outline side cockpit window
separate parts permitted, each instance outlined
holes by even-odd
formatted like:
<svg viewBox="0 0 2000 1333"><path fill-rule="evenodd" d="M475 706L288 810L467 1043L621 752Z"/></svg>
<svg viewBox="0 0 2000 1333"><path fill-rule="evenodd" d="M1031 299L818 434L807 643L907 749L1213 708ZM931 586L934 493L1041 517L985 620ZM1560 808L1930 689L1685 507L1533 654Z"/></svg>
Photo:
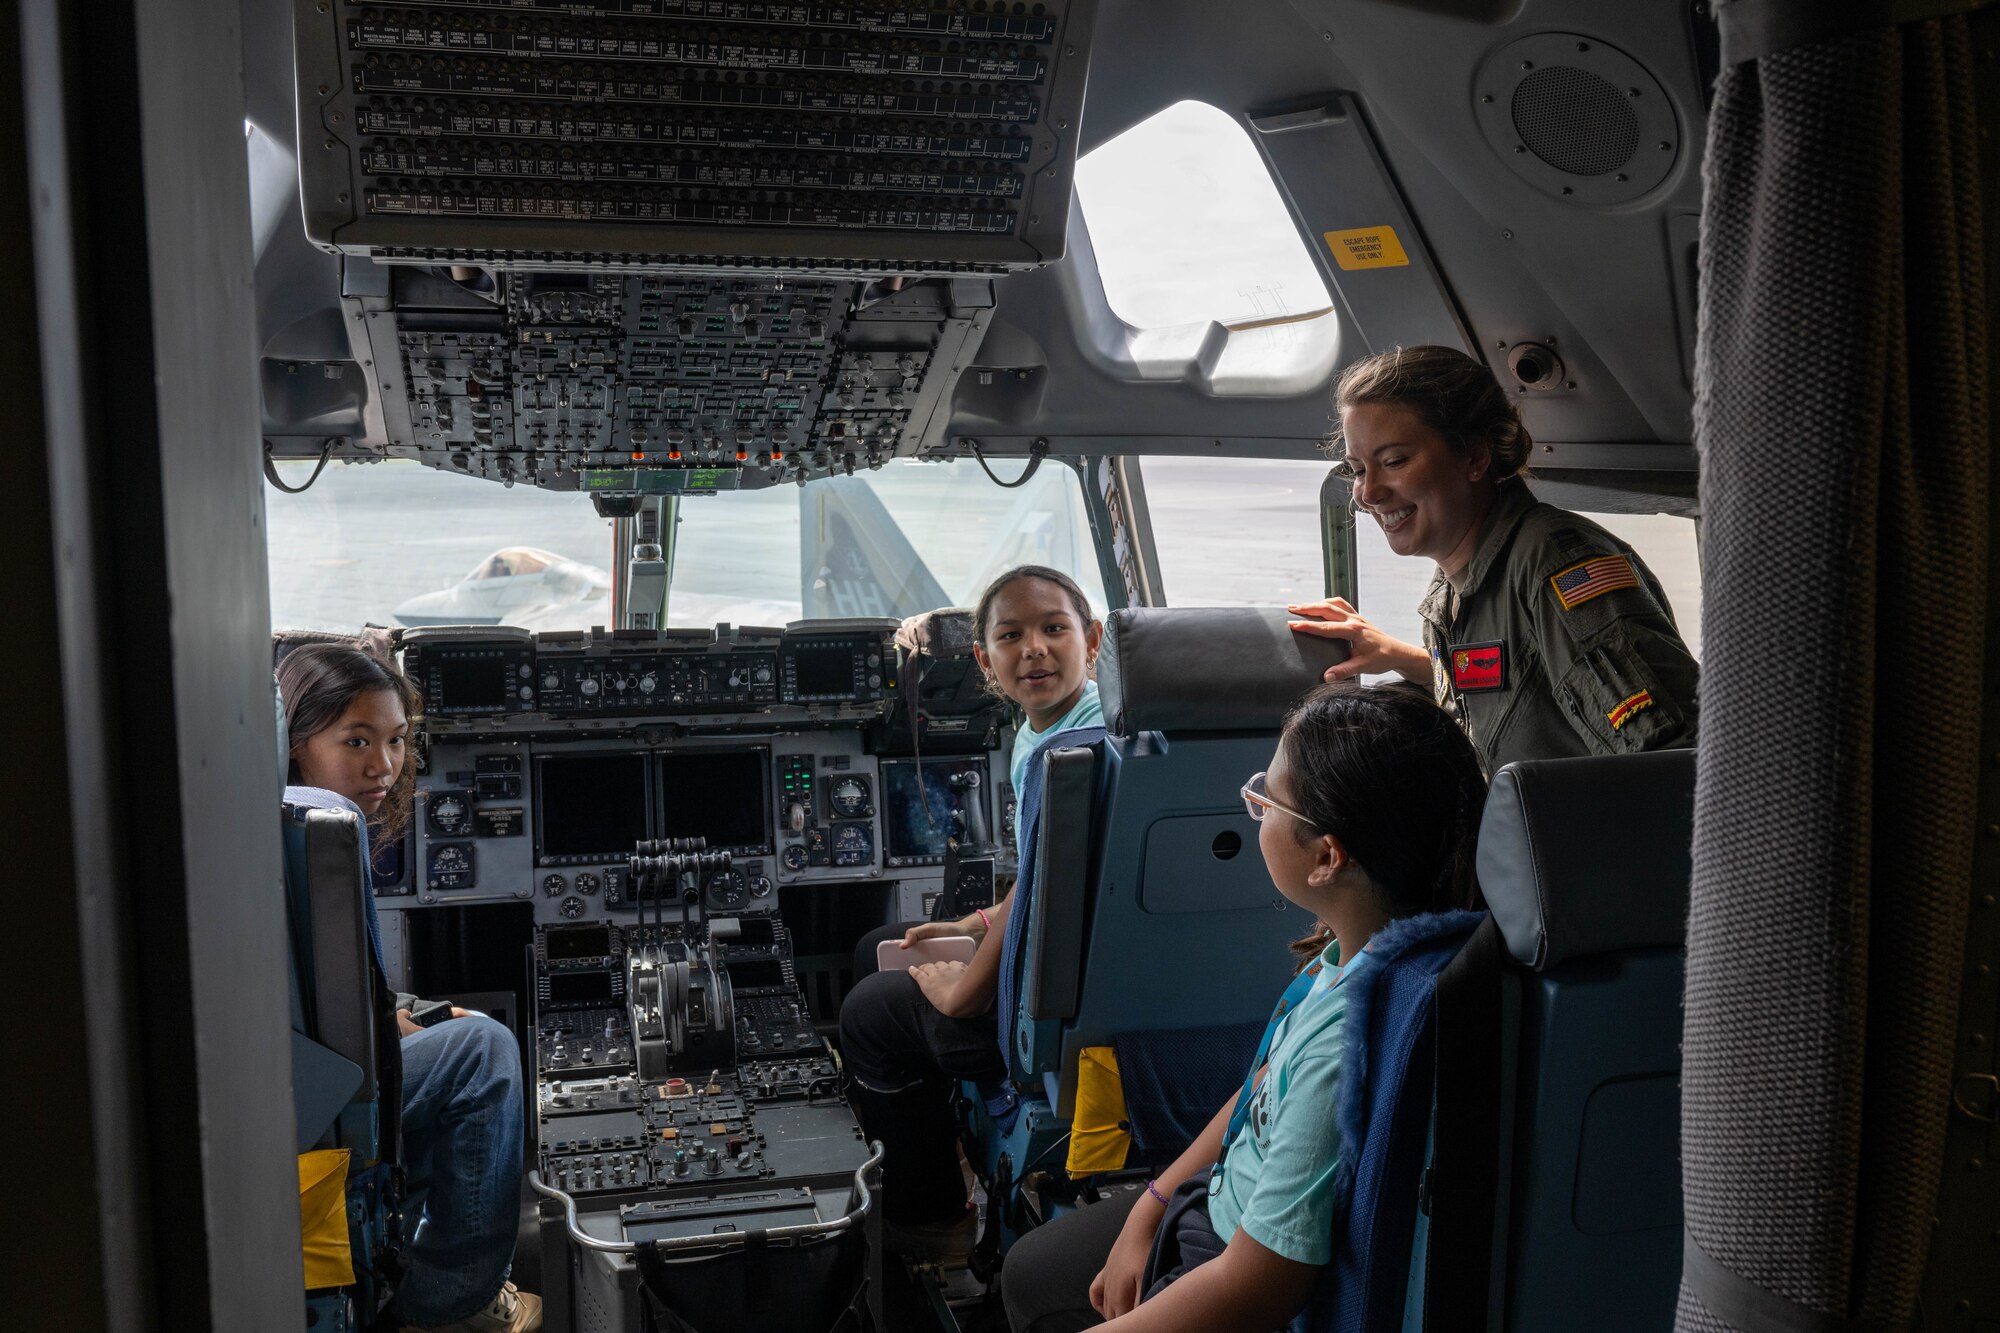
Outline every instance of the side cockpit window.
<svg viewBox="0 0 2000 1333"><path fill-rule="evenodd" d="M1264 162L1241 124L1205 102L1185 101L1167 108L1085 154L1077 165L1077 187L1089 240L1108 306L1132 331L1128 351L1144 374L1165 373L1198 357L1211 324L1230 330L1227 347L1208 375L1214 393L1292 393L1325 380L1337 350L1337 327L1327 289Z"/></svg>

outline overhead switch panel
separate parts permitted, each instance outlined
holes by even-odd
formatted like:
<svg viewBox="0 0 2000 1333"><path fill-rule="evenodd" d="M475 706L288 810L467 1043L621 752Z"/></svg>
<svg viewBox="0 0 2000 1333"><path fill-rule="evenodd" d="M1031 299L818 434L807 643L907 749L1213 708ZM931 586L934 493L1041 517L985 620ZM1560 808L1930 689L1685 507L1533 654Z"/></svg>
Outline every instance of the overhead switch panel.
<svg viewBox="0 0 2000 1333"><path fill-rule="evenodd" d="M296 19L302 189L308 234L327 248L376 258L490 263L513 267L768 267L797 272L1001 272L1042 265L1062 256L1094 0L807 3L747 3L742 0L534 0L509 5L456 0L394 6L299 0Z"/></svg>
<svg viewBox="0 0 2000 1333"><path fill-rule="evenodd" d="M953 306L954 290L970 298L991 289L983 279L854 280L750 274L505 272L495 282L476 268L464 283L419 267L393 266L385 298L359 302L380 389L385 453L498 481L601 493L681 493L731 489L872 467L925 445L966 343L984 324L984 310Z"/></svg>

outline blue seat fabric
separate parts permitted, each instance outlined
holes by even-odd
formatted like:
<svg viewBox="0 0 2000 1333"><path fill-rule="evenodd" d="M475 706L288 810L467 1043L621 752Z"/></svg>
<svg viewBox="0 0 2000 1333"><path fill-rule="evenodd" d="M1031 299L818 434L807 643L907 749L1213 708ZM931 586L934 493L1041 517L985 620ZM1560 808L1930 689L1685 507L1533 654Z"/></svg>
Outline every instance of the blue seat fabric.
<svg viewBox="0 0 2000 1333"><path fill-rule="evenodd" d="M1401 1323L1430 1117L1437 979L1486 917L1482 912L1452 912L1393 921L1370 941L1373 965L1356 976L1363 984L1350 996L1342 1036L1344 1048L1335 1108L1343 1146L1334 1188L1342 1223L1336 1230L1334 1254L1307 1307L1292 1324L1296 1333L1367 1333Z"/></svg>

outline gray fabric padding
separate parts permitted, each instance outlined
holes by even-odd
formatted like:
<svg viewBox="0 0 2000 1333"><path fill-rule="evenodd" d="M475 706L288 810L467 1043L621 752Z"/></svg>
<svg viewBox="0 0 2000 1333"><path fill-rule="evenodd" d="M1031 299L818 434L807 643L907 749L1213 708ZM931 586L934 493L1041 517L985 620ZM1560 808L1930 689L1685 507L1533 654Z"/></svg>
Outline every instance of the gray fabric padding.
<svg viewBox="0 0 2000 1333"><path fill-rule="evenodd" d="M1684 750L1601 757L1510 762L1494 776L1482 818L1477 854L1479 885L1514 960L1539 971L1567 960L1622 950L1682 946L1686 924L1695 777L1695 752Z"/></svg>
<svg viewBox="0 0 2000 1333"><path fill-rule="evenodd" d="M1707 153L1695 422L1705 514L1702 715L1688 950L1682 1104L1683 1179L1687 1232L1717 1264L1786 1301L1840 1318L1906 1327L1914 1312L1942 1169L1959 965L1971 887L1988 541L1987 353L1974 91L1967 23L1957 17L1790 50L1725 70L1715 86ZM1700 1273L1684 1271L1676 1326L1687 1333L1734 1328L1703 1305Z"/></svg>
<svg viewBox="0 0 2000 1333"><path fill-rule="evenodd" d="M1345 641L1297 634L1286 627L1292 618L1281 608L1136 608L1113 611L1107 619L1097 678L1107 731L1128 740L1144 730L1172 733L1276 730L1288 710L1323 678L1324 670L1348 658Z"/></svg>

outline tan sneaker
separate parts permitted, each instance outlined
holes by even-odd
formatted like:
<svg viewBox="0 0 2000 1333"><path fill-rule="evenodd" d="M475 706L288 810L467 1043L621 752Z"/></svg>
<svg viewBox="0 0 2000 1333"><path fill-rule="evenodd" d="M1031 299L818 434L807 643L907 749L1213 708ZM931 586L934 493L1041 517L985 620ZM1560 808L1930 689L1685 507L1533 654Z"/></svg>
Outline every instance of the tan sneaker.
<svg viewBox="0 0 2000 1333"><path fill-rule="evenodd" d="M447 1325L423 1327L405 1326L401 1333L537 1333L543 1326L541 1297L519 1291L512 1282L507 1281L488 1306L465 1319Z"/></svg>

